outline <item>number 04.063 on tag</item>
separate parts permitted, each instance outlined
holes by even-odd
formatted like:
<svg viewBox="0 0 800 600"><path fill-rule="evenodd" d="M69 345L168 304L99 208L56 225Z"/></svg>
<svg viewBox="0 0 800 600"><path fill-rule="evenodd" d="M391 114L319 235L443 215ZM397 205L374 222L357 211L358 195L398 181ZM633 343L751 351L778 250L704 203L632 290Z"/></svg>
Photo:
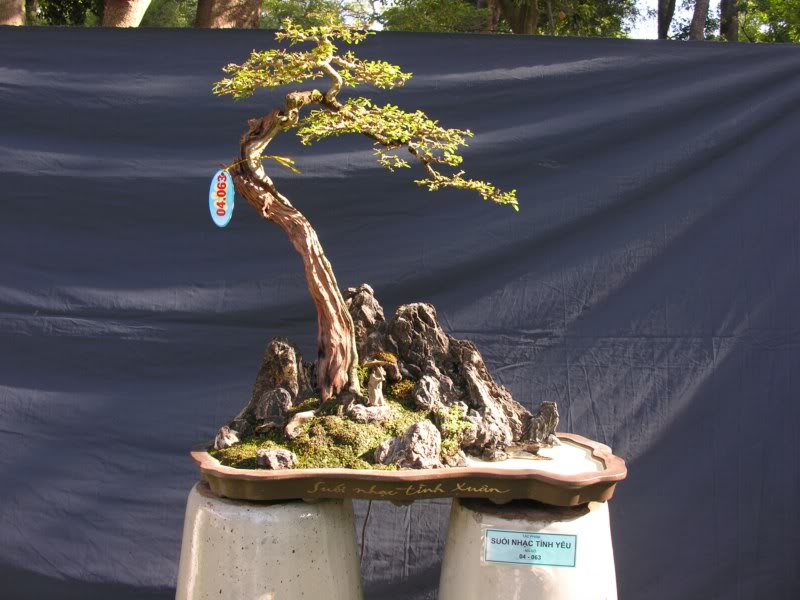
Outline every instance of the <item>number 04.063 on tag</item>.
<svg viewBox="0 0 800 600"><path fill-rule="evenodd" d="M211 181L209 192L209 208L212 219L215 224L220 227L224 227L230 222L232 215L234 203L234 189L232 177L227 170L219 170L214 176Z"/></svg>

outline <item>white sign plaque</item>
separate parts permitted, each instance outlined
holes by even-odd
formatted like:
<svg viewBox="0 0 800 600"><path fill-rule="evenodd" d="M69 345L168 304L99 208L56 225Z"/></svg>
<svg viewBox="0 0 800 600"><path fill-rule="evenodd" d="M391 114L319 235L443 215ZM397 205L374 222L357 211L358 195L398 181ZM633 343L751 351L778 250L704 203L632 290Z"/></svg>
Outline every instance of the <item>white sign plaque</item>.
<svg viewBox="0 0 800 600"><path fill-rule="evenodd" d="M484 563L495 563L545 566L564 567L575 567L577 540L577 536L573 535L539 533L533 532L486 529L484 539Z"/></svg>

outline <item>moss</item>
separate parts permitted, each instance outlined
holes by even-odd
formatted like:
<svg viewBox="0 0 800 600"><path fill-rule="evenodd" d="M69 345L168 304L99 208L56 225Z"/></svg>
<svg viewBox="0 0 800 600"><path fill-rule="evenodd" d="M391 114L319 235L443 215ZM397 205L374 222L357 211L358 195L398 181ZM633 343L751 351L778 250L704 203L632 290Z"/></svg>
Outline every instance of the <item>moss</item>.
<svg viewBox="0 0 800 600"><path fill-rule="evenodd" d="M368 386L369 370L367 366L361 365L357 365L357 375L361 389L366 390Z"/></svg>
<svg viewBox="0 0 800 600"><path fill-rule="evenodd" d="M392 353L383 351L378 353L374 357L375 359L396 364L399 362L397 356Z"/></svg>
<svg viewBox="0 0 800 600"><path fill-rule="evenodd" d="M304 412L310 410L315 410L319 408L321 401L319 397L313 396L303 400L294 406L289 410L289 414L293 416L294 415L300 412Z"/></svg>
<svg viewBox="0 0 800 600"><path fill-rule="evenodd" d="M430 417L429 411L417 409L410 394L416 386L416 382L408 379L389 385L385 395L386 402L393 407L394 417L384 426L393 438L401 435L412 425Z"/></svg>
<svg viewBox="0 0 800 600"><path fill-rule="evenodd" d="M385 424L384 427L391 437L396 437L401 436L410 427L415 424L428 418L428 412L411 408L404 404L393 400L387 400L388 404L394 409L394 417Z"/></svg>
<svg viewBox="0 0 800 600"><path fill-rule="evenodd" d="M412 425L429 417L428 412L415 409L408 400L400 400L388 394L387 402L393 409L393 417L383 425L358 423L336 414L318 414L302 426L299 435L293 440L285 440L280 430L245 438L238 444L223 450L210 449L210 453L224 465L245 469L256 468L256 451L261 448L283 448L294 452L298 458L298 468L323 468L379 469L394 470L396 466L374 464L374 451L382 442L401 435ZM307 398L293 408L293 413L319 406L319 398Z"/></svg>
<svg viewBox="0 0 800 600"><path fill-rule="evenodd" d="M409 399L411 395L416 387L416 382L408 379L404 379L389 386L387 393L387 395L395 398L401 400Z"/></svg>
<svg viewBox="0 0 800 600"><path fill-rule="evenodd" d="M474 427L474 424L467 420L465 412L461 406L457 405L449 408L442 407L437 410L435 415L442 437L440 457L444 458L453 456L458 453L463 434L467 429Z"/></svg>
<svg viewBox="0 0 800 600"><path fill-rule="evenodd" d="M352 468L356 469L371 468L370 462L375 449L387 437L385 431L377 425L356 423L348 419L332 415L315 417L309 424L308 429L291 442L298 457L299 468L330 467Z"/></svg>
<svg viewBox="0 0 800 600"><path fill-rule="evenodd" d="M242 442L224 450L210 450L210 454L219 460L224 465L245 469L256 469L256 451L262 448L271 449L277 449L283 447L271 439L266 438L262 436L245 438Z"/></svg>

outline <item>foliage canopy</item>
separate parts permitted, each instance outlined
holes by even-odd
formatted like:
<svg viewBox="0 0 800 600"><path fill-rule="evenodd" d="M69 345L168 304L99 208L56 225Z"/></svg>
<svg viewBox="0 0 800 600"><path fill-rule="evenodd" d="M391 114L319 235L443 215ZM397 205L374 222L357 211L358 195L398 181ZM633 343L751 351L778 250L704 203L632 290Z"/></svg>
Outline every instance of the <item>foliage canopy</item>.
<svg viewBox="0 0 800 600"><path fill-rule="evenodd" d="M373 22L384 3L380 0L371 1L355 0L262 0L262 15L260 27L270 29L280 29L286 18L301 26L323 25L331 21L369 24Z"/></svg>
<svg viewBox="0 0 800 600"><path fill-rule="evenodd" d="M487 31L490 26L490 11L486 8L477 8L474 3L470 3L463 0L396 0L377 17L386 30L399 31L440 32L478 32Z"/></svg>
<svg viewBox="0 0 800 600"><path fill-rule="evenodd" d="M228 76L215 84L213 92L218 95L229 95L238 100L252 96L260 88L269 88L304 82L324 77L330 79L330 87L326 92L314 91L306 97L319 106L302 118L287 103L287 112L295 112L294 116L283 121L282 129L295 129L302 143L307 145L325 138L351 133L364 135L373 140L378 163L391 170L410 167L410 163L397 152L403 148L422 164L427 176L415 182L433 191L448 187L476 191L484 200L510 205L518 211L516 191L501 191L489 182L466 178L464 172L443 172L442 167L457 167L463 160L459 150L473 134L467 130L444 128L420 110L409 112L391 104L380 106L365 97L348 98L343 104L336 97L341 88L366 84L387 90L402 85L412 76L389 62L360 59L352 51L340 52L336 43L357 45L373 32L357 30L332 20L325 24L301 27L286 19L283 30L276 33L276 39L292 46L303 44L309 49L253 51L248 59L240 65L230 64L223 69Z"/></svg>
<svg viewBox="0 0 800 600"><path fill-rule="evenodd" d="M39 0L38 5L37 23L59 26L70 26L99 25L102 20L104 5L103 0Z"/></svg>
<svg viewBox="0 0 800 600"><path fill-rule="evenodd" d="M761 42L800 42L800 0L740 0L739 9L740 41Z"/></svg>
<svg viewBox="0 0 800 600"><path fill-rule="evenodd" d="M197 9L197 0L152 0L150 5L141 22L140 27L189 27L193 26Z"/></svg>
<svg viewBox="0 0 800 600"><path fill-rule="evenodd" d="M651 12L639 0L498 0L494 3L483 0L261 0L260 28L278 29L286 18L303 27L323 25L330 21L358 23L368 26L379 24L386 30L401 31L508 33L512 31L509 20L515 7L535 7L535 17L531 33L555 36L610 37L627 37L633 22ZM738 0L739 42L800 42L800 0ZM29 15L28 24L45 25L100 26L104 10L104 0L37 0L35 11ZM191 27L195 20L199 0L152 0L140 26L145 27ZM688 40L694 0L677 0L670 38L680 40ZM719 11L711 9L706 18L705 39L721 41Z"/></svg>

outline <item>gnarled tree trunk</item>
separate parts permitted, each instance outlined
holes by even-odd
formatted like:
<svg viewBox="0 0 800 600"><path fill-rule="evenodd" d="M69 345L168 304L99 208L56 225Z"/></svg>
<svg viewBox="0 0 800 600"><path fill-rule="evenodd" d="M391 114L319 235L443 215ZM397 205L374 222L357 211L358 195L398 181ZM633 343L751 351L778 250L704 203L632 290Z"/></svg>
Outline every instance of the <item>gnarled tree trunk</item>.
<svg viewBox="0 0 800 600"><path fill-rule="evenodd" d="M203 28L258 28L259 24L260 0L199 0L194 27Z"/></svg>
<svg viewBox="0 0 800 600"><path fill-rule="evenodd" d="M142 19L150 4L151 0L105 0L102 25L109 27L137 27L141 24Z"/></svg>
<svg viewBox="0 0 800 600"><path fill-rule="evenodd" d="M305 216L277 191L271 181L261 171L259 156L271 139L281 128L280 119L284 114L277 109L265 117L250 121L250 129L241 139L241 162L230 169L233 176L236 191L248 201L266 219L280 226L285 232L303 261L308 288L316 307L318 320L318 346L317 381L323 400L327 400L347 387L351 391L361 394L356 372L358 357L353 322L339 288L330 263L326 256L315 231Z"/></svg>
<svg viewBox="0 0 800 600"><path fill-rule="evenodd" d="M25 0L0 0L0 25L6 25L21 26L25 24Z"/></svg>

